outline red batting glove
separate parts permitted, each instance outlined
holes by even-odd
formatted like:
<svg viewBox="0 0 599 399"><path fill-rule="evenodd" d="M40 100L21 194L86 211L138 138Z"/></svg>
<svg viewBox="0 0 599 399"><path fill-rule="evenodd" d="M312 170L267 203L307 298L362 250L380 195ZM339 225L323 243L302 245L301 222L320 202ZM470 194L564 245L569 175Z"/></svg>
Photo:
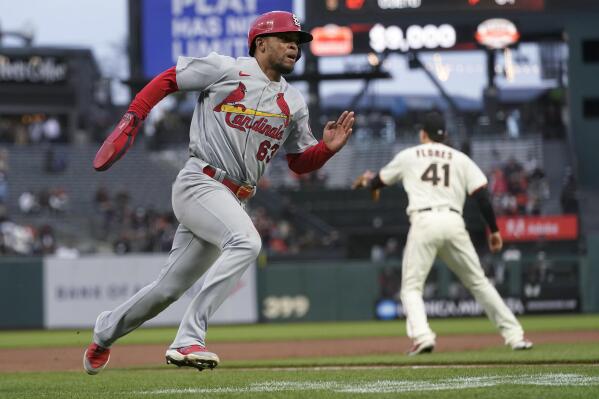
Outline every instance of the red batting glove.
<svg viewBox="0 0 599 399"><path fill-rule="evenodd" d="M126 112L113 131L106 139L96 155L93 164L96 171L103 171L109 168L126 153L133 143L136 135L141 125L140 119L132 112Z"/></svg>

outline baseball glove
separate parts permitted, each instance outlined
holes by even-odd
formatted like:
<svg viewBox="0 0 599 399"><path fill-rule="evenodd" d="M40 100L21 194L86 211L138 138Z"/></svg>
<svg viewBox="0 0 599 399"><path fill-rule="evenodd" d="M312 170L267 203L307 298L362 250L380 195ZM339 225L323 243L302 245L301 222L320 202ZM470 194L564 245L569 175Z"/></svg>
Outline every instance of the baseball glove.
<svg viewBox="0 0 599 399"><path fill-rule="evenodd" d="M377 202L380 198L380 188L374 189L371 188L370 183L375 176L373 172L368 170L356 178L352 184L352 189L370 188L371 192L371 197L374 202Z"/></svg>
<svg viewBox="0 0 599 399"><path fill-rule="evenodd" d="M98 171L103 171L108 169L126 153L132 145L136 135L141 125L141 121L133 112L127 112L122 118L112 132L106 139L101 147L98 151L93 162L94 168Z"/></svg>

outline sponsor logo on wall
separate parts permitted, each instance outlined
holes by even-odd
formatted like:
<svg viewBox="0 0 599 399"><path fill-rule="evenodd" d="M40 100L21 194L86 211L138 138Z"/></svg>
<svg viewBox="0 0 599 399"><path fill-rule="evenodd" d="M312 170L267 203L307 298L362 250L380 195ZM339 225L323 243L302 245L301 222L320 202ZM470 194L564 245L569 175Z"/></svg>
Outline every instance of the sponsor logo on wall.
<svg viewBox="0 0 599 399"><path fill-rule="evenodd" d="M532 299L504 298L506 304L514 314L546 313L567 312L575 312L579 311L579 300L576 298L552 299ZM426 312L429 317L455 317L478 316L484 315L484 310L481 305L473 299L458 300L440 299L435 300L425 300L425 306ZM375 306L375 315L377 319L386 320L390 320L400 318L405 318L405 313L401 303L391 299L382 299L377 302Z"/></svg>
<svg viewBox="0 0 599 399"><path fill-rule="evenodd" d="M551 240L574 240L578 238L578 221L576 215L562 215L558 216L546 216L532 217L528 216L518 217L498 217L497 223L505 242L526 241L535 241L540 239Z"/></svg>
<svg viewBox="0 0 599 399"><path fill-rule="evenodd" d="M74 260L54 258L45 258L44 263L44 327L51 328L92 327L99 312L116 308L158 277L167 260L167 256L136 256L108 256L86 257ZM257 321L256 268L254 264L245 273L229 297L211 318L211 323L252 323ZM178 325L189 303L199 290L201 278L177 301L155 318L147 322L146 325Z"/></svg>

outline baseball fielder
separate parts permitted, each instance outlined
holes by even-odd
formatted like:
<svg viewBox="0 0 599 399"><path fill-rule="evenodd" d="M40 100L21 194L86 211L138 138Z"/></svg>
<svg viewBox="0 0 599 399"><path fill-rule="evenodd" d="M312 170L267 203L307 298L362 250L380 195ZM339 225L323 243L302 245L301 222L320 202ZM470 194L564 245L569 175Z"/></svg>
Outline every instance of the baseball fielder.
<svg viewBox="0 0 599 399"><path fill-rule="evenodd" d="M109 361L110 348L116 340L155 316L177 299L199 279L201 288L188 307L175 338L166 353L167 363L201 369L217 367L220 357L206 349L206 333L209 319L230 293L246 269L256 258L261 248L261 239L245 209L245 202L254 194L256 184L279 149L285 149L289 166L295 173L305 173L318 169L348 141L354 121L354 112L344 111L336 122L328 122L324 129L322 141L318 142L310 132L307 106L299 92L288 84L282 75L292 71L300 54L300 44L312 41L312 36L302 30L296 17L289 12L273 11L259 16L253 23L248 33L249 57L232 58L212 53L204 58L180 57L176 65L156 77L136 95L127 112L99 150L94 161L95 170L106 170L130 148L141 122L158 102L167 95L178 90L197 91L199 96L190 127L189 159L176 178L172 190L173 209L179 223L168 260L157 279L114 310L102 312L96 320L92 341L84 355L84 368L88 374L98 374Z"/></svg>
<svg viewBox="0 0 599 399"><path fill-rule="evenodd" d="M430 352L434 349L436 336L429 326L422 297L424 284L437 254L459 278L483 307L488 317L499 330L505 341L514 350L529 349L533 344L524 338L522 327L486 277L465 226L462 214L466 193L475 198L491 233L488 238L489 246L492 252L501 251L502 241L486 186L488 181L480 168L465 154L444 144L446 133L442 116L437 113L429 113L419 134L421 144L401 151L376 174L368 170L356 179L352 188L364 187L371 190L374 200L378 199L380 189L401 180L409 199L407 210L411 225L403 255L402 270L401 299L406 317L407 335L414 341L408 355Z"/></svg>

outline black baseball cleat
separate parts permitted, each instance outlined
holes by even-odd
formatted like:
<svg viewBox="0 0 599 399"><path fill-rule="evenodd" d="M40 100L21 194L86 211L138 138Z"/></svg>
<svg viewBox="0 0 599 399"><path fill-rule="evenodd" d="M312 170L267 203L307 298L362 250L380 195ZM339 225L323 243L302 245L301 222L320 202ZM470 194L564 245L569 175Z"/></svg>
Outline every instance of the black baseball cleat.
<svg viewBox="0 0 599 399"><path fill-rule="evenodd" d="M430 353L434 350L435 345L435 341L433 340L428 340L417 344L415 343L407 353L408 356L413 356L421 354Z"/></svg>
<svg viewBox="0 0 599 399"><path fill-rule="evenodd" d="M198 345L192 345L190 346L167 350L165 355L167 364L173 364L179 367L185 366L186 367L192 367L201 371L205 369L213 369L218 366L220 361L218 355L208 351L205 347Z"/></svg>

